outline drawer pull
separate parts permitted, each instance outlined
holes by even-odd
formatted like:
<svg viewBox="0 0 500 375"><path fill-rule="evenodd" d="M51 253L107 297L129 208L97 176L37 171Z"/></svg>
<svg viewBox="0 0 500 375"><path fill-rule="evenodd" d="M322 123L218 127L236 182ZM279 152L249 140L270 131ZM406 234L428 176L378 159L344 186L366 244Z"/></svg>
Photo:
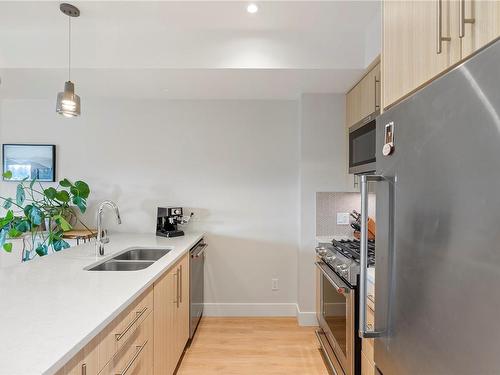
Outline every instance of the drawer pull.
<svg viewBox="0 0 500 375"><path fill-rule="evenodd" d="M179 302L182 303L182 288L183 290L182 281L182 277L183 273L182 269L182 265L181 263L179 270L180 273L179 278Z"/></svg>
<svg viewBox="0 0 500 375"><path fill-rule="evenodd" d="M137 311L136 313L136 317L132 320L124 330L122 333L116 334L115 333L115 337L116 341L120 341L123 337L130 329L140 318L147 310L148 309L146 305L141 311Z"/></svg>
<svg viewBox="0 0 500 375"><path fill-rule="evenodd" d="M136 346L136 351L134 355L131 359L126 365L125 368L120 372L115 374L118 375L125 375L134 363L148 342L148 340L146 340L142 345Z"/></svg>

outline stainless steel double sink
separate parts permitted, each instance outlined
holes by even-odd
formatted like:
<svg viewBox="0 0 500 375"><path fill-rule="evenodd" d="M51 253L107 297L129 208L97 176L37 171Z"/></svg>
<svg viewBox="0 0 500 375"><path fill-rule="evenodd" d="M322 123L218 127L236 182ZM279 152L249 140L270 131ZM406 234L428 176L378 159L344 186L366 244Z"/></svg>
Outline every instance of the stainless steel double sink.
<svg viewBox="0 0 500 375"><path fill-rule="evenodd" d="M85 269L89 271L133 271L145 269L164 256L169 253L172 249L148 248L131 248L120 253L109 259L98 264Z"/></svg>

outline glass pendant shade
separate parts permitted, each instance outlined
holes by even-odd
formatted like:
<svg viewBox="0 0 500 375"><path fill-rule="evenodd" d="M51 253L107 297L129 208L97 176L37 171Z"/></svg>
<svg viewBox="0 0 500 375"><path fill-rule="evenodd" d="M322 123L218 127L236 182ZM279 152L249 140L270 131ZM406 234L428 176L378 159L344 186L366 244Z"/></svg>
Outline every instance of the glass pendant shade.
<svg viewBox="0 0 500 375"><path fill-rule="evenodd" d="M56 112L66 117L75 117L81 115L80 97L74 93L74 84L70 81L65 82L64 92L59 92L57 96Z"/></svg>

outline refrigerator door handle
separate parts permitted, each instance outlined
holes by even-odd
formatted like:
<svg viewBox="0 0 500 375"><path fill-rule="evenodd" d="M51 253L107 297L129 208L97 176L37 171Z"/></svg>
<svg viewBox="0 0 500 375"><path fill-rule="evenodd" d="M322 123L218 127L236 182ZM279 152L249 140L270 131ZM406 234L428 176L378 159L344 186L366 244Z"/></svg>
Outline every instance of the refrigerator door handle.
<svg viewBox="0 0 500 375"><path fill-rule="evenodd" d="M383 332L384 331L368 330L366 326L366 316L367 280L367 265L368 233L367 222L368 224L368 182L379 182L386 181L385 177L378 175L362 175L360 180L361 196L361 224L360 255L360 299L359 304L360 308L359 317L359 336L362 338L374 338L382 336Z"/></svg>

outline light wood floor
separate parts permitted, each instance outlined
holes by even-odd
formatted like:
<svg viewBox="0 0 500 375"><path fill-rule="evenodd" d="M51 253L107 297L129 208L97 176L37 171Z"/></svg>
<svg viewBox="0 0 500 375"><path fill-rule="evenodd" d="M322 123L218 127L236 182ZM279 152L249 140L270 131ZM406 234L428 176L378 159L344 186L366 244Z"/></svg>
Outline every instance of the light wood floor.
<svg viewBox="0 0 500 375"><path fill-rule="evenodd" d="M220 318L204 317L200 323L194 340L186 352L179 369L177 375L276 375L328 375L319 350L313 327L299 327L295 318Z"/></svg>

